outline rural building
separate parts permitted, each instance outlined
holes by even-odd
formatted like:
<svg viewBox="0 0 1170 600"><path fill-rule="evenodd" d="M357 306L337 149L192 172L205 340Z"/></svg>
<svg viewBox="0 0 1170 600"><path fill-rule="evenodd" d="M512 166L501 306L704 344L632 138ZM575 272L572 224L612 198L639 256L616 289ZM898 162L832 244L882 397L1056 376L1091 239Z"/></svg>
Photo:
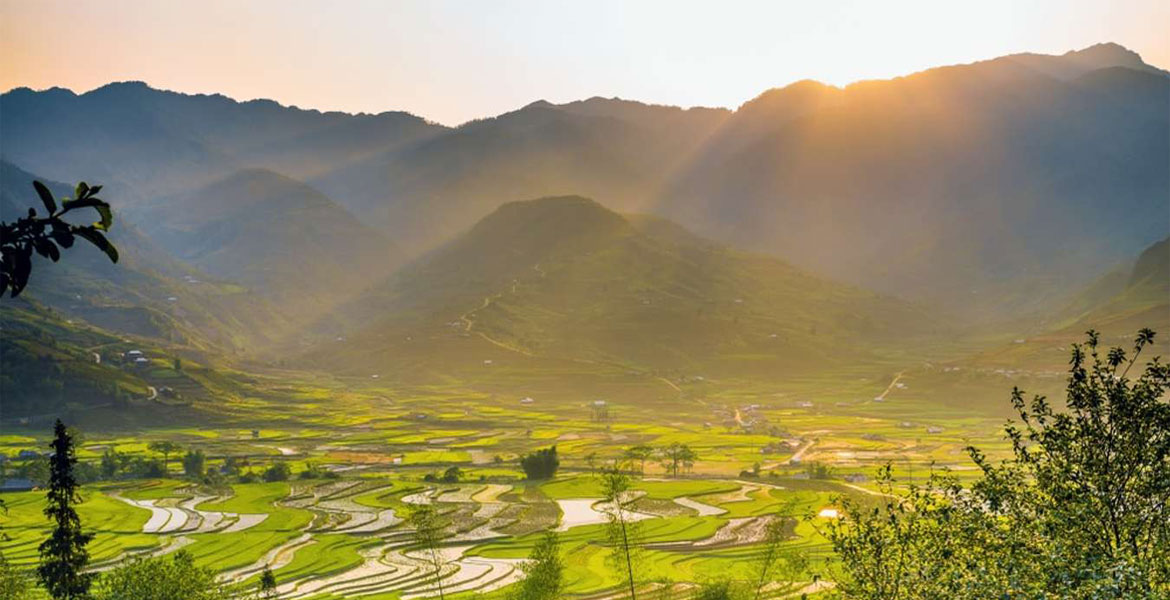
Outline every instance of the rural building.
<svg viewBox="0 0 1170 600"><path fill-rule="evenodd" d="M28 479L7 479L0 483L0 492L17 492L32 491L36 489L37 485L32 481Z"/></svg>

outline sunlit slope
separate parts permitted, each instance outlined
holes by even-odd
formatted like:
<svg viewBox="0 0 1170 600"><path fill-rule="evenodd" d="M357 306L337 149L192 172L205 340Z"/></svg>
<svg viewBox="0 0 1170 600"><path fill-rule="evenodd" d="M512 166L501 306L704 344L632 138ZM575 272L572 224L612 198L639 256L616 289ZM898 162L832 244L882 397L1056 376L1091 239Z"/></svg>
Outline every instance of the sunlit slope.
<svg viewBox="0 0 1170 600"><path fill-rule="evenodd" d="M506 204L469 231L345 308L324 328L345 341L331 341L312 354L314 362L345 370L393 369L406 355L471 360L459 349L473 345L484 353L550 358L687 375L752 374L766 376L869 360L892 348L909 348L916 337L940 330L940 322L911 304L815 277L775 259L739 252L697 237L668 222L654 218L621 216L586 198L570 196Z"/></svg>

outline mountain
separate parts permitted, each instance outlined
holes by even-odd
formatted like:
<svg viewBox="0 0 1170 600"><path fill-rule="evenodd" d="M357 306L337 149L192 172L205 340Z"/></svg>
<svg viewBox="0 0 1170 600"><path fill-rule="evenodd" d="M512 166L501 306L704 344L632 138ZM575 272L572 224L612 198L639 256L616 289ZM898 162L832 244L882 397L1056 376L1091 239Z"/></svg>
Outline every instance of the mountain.
<svg viewBox="0 0 1170 600"><path fill-rule="evenodd" d="M243 285L300 316L306 305L318 305L321 311L334 299L355 293L368 283L382 278L402 261L393 244L378 231L366 225L323 194L298 181L265 169L247 169L183 194L162 198L139 214L150 223L155 239L176 257L216 277Z"/></svg>
<svg viewBox="0 0 1170 600"><path fill-rule="evenodd" d="M614 99L593 98L557 106L542 100L498 117L471 122L420 143L371 156L311 179L311 183L354 211L384 222L403 246L417 250L432 247L469 226L475 217L516 198L571 194L610 198L615 206L627 210L643 208L673 172L729 114L726 110L696 108L687 110Z"/></svg>
<svg viewBox="0 0 1170 600"><path fill-rule="evenodd" d="M0 156L52 179L101 181L148 238L169 247L171 228L154 229L155 223L178 223L199 212L199 194L242 171L265 170L310 186L411 256L437 247L495 208L514 199L574 194L605 199L615 210L662 216L706 237L777 257L826 277L937 306L972 320L1030 317L1047 312L1106 270L1170 234L1165 205L1170 194L1170 77L1122 46L1103 44L1057 56L1020 54L838 88L807 81L763 93L734 111L649 105L625 100L597 98L557 105L542 100L503 115L449 129L403 113L352 115L304 110L262 100L239 102L220 96L175 94L136 83L112 84L90 92L13 90L0 97ZM277 258L282 236L271 235L272 247L250 249ZM290 255L277 271L290 274L301 255ZM241 275L223 265L204 264L217 273ZM172 205L186 214L163 214Z"/></svg>
<svg viewBox="0 0 1170 600"><path fill-rule="evenodd" d="M120 197L144 204L156 196L189 189L243 168L269 168L293 177L306 177L339 163L421 139L446 129L405 113L391 112L374 115L316 111L283 106L270 100L237 101L221 95L191 95L153 89L138 81L110 84L80 95L58 87L40 92L21 87L0 95L0 128L4 131L0 152L5 160L56 180L80 178L103 182Z"/></svg>
<svg viewBox="0 0 1170 600"><path fill-rule="evenodd" d="M846 281L980 315L1015 314L1040 308L1087 283L1101 271L1170 233L1165 211L1170 193L1170 81L1164 73L1104 46L1058 57L1007 57L975 64L940 68L886 81L864 81L839 90L807 82L766 93L740 109L659 197L657 204L688 228L784 257L805 268Z"/></svg>
<svg viewBox="0 0 1170 600"><path fill-rule="evenodd" d="M504 204L460 236L412 264L338 311L336 320L321 324L333 338L308 355L312 363L347 372L442 372L491 358L496 361L525 357L621 367L641 372L765 376L827 368L880 356L885 349L943 329L941 321L912 304L815 277L774 258L740 252L703 239L657 217L620 215L584 197L567 196Z"/></svg>

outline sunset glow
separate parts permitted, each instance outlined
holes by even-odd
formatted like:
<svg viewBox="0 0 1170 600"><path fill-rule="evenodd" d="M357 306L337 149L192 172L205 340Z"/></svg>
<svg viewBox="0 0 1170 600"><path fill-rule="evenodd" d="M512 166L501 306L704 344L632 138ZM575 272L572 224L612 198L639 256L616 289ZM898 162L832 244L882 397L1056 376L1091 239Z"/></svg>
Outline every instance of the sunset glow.
<svg viewBox="0 0 1170 600"><path fill-rule="evenodd" d="M217 92L241 99L263 97L305 107L354 112L405 110L448 125L504 112L541 98L556 102L601 95L668 104L736 107L765 89L808 78L839 85L862 79L888 78L944 64L964 63L1016 52L1060 53L1104 41L1115 41L1138 52L1152 65L1170 65L1169 3L1158 0L1107 2L723 2L718 7L689 2L401 2L347 1L323 5L305 1L199 2L118 0L73 2L0 0L0 88L65 86L81 92L115 80L143 80L156 87L187 92Z"/></svg>

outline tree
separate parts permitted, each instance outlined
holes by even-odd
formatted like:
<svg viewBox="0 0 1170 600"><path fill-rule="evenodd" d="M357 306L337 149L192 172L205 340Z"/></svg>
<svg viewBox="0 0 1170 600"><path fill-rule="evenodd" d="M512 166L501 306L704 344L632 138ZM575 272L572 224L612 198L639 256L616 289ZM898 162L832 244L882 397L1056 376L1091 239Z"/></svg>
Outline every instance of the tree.
<svg viewBox="0 0 1170 600"><path fill-rule="evenodd" d="M453 466L446 469L441 479L445 483L458 483L463 474L461 469L457 466Z"/></svg>
<svg viewBox="0 0 1170 600"><path fill-rule="evenodd" d="M176 443L169 440L158 440L148 443L148 449L152 451L163 454L163 461L164 471L169 471L169 454L177 452L182 448Z"/></svg>
<svg viewBox="0 0 1170 600"><path fill-rule="evenodd" d="M596 468L598 456L596 452L591 452L585 456L585 461L590 471L591 475L596 473Z"/></svg>
<svg viewBox="0 0 1170 600"><path fill-rule="evenodd" d="M192 555L184 549L171 555L149 558L134 557L127 559L121 564L104 575L98 583L94 600L229 600L239 597L235 590L221 583L214 570L195 566Z"/></svg>
<svg viewBox="0 0 1170 600"><path fill-rule="evenodd" d="M120 467L119 455L115 448L107 448L103 453L100 463L100 472L102 476L107 479L113 479L118 474Z"/></svg>
<svg viewBox="0 0 1170 600"><path fill-rule="evenodd" d="M183 458L182 462L185 475L191 478L200 478L204 476L206 456L202 450L196 450L192 451L188 451Z"/></svg>
<svg viewBox="0 0 1170 600"><path fill-rule="evenodd" d="M795 509L793 504L789 504L771 516L766 526L762 550L752 568L752 580L754 584L753 600L760 600L764 597L765 589L776 583L782 583L782 588L767 590L770 596L787 596L797 590L797 580L807 567L807 561L804 555L793 552L786 552L783 545L792 535L789 525L793 523L791 512Z"/></svg>
<svg viewBox="0 0 1170 600"><path fill-rule="evenodd" d="M84 572L89 557L86 547L94 536L84 533L74 506L82 501L72 471L77 461L72 441L64 424L58 418L54 430L54 439L50 446L53 452L50 463L49 489L47 493L47 505L43 512L53 523L52 534L39 546L40 564L37 569L38 579L54 600L72 600L88 598L93 575Z"/></svg>
<svg viewBox="0 0 1170 600"><path fill-rule="evenodd" d="M17 219L14 223L0 222L0 297L7 291L12 298L18 296L26 287L31 274L33 252L56 263L60 258L62 248L70 248L78 237L88 241L106 254L112 262L118 262L118 251L104 236L113 223L112 212L108 204L96 197L103 186L89 186L84 182L79 183L75 190L75 199L63 198L59 208L55 198L43 183L34 180L33 185L45 209L47 216L38 218L36 208L29 208L27 216ZM98 214L99 220L89 225L74 225L64 220L66 213L85 208L93 208Z"/></svg>
<svg viewBox="0 0 1170 600"><path fill-rule="evenodd" d="M263 477L265 481L270 482L288 481L291 472L290 468L287 463L281 462L277 462L265 470Z"/></svg>
<svg viewBox="0 0 1170 600"><path fill-rule="evenodd" d="M623 456L632 463L636 462L639 466L639 474L645 475L645 465L646 461L653 457L656 451L651 445L641 444L626 449Z"/></svg>
<svg viewBox="0 0 1170 600"><path fill-rule="evenodd" d="M277 598L277 580L269 565L266 564L259 580L259 586L260 596L266 600Z"/></svg>
<svg viewBox="0 0 1170 600"><path fill-rule="evenodd" d="M1151 330L1140 331L1130 356L1119 347L1101 353L1098 335L1090 330L1087 343L1073 347L1064 409L1056 409L1041 395L1026 401L1018 388L1010 396L1021 421L1004 429L1013 449L1011 458L995 464L976 448L967 449L982 474L968 487L947 474L932 473L926 483L896 494L888 464L878 476L884 500L872 508L844 499L844 519L829 526L826 533L841 560L838 587L847 597L865 599L1022 597L1084 599L1170 597L1170 423L1170 406L1164 398L1170 383L1170 369L1156 358L1150 361L1135 382L1128 378L1142 351L1155 337Z"/></svg>
<svg viewBox="0 0 1170 600"><path fill-rule="evenodd" d="M546 531L534 547L527 561L519 567L526 575L511 599L515 600L559 600L564 587L563 575L564 564L560 554L558 533L552 531Z"/></svg>
<svg viewBox="0 0 1170 600"><path fill-rule="evenodd" d="M535 480L548 479L554 476L559 467L559 461L556 446L538 450L525 456L521 460L521 466L529 480Z"/></svg>
<svg viewBox="0 0 1170 600"><path fill-rule="evenodd" d="M606 513L608 522L607 531L608 542L613 551L610 557L611 564L620 574L621 580L628 586L631 600L636 600L636 572L635 567L639 552L639 528L637 522L631 521L624 504L631 487L630 477L623 472L618 465L612 465L601 472L603 498L608 508Z"/></svg>
<svg viewBox="0 0 1170 600"><path fill-rule="evenodd" d="M428 504L419 506L408 516L408 523L413 529L413 541L427 553L427 558L434 570L436 586L440 600L444 599L444 595L442 571L445 564L445 559L441 551L441 545L444 534L445 524L443 519L434 506Z"/></svg>
<svg viewBox="0 0 1170 600"><path fill-rule="evenodd" d="M683 471L688 471L698 459L697 454L686 445L675 442L661 450L662 463L667 472L673 475L677 476Z"/></svg>

